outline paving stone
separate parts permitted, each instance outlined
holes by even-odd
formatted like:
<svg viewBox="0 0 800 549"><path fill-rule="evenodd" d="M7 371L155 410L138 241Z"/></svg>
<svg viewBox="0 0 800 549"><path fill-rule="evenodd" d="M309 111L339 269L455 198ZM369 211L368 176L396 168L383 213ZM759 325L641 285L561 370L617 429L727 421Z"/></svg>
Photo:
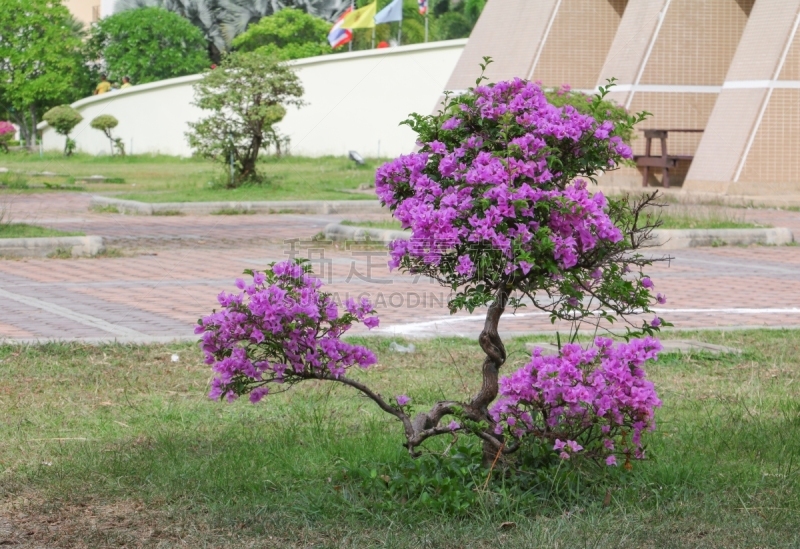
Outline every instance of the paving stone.
<svg viewBox="0 0 800 549"><path fill-rule="evenodd" d="M118 258L58 260L54 259L0 260L0 289L33 298L140 333L144 339L196 339L192 332L197 319L217 307L216 296L221 290L234 291L233 281L247 268L264 268L268 263L289 257L289 239L309 239L329 223L348 218L340 215L267 215L154 217L91 213L87 194L7 195L15 220L113 238L126 255ZM726 247L674 251L670 263L656 266L649 271L657 291L668 295L668 303L657 308L657 313L680 329L759 327L800 327L800 246L764 247ZM367 295L376 302L382 325L371 333L413 337L448 335L475 336L483 326L482 311L450 315L446 305L448 290L426 280L387 270L385 250L352 250L343 245L317 245L301 250L306 258L313 249L314 268L332 292L341 297ZM21 303L5 301L0 326L0 339L92 338L95 342L120 336ZM523 308L501 317L501 335L553 332L567 328L562 324L551 325L548 314ZM800 213L774 210L742 210L745 220L775 226L787 226L800 235ZM352 333L367 333L360 325ZM376 214L363 219L380 219Z"/></svg>

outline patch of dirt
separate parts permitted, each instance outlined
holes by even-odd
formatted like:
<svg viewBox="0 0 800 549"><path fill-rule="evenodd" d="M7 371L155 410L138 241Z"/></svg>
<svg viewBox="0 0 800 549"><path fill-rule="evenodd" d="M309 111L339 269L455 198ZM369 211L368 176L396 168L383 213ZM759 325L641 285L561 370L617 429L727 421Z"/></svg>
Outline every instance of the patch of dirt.
<svg viewBox="0 0 800 549"><path fill-rule="evenodd" d="M153 508L140 501L111 501L78 495L68 500L47 498L40 494L27 492L22 495L5 493L0 501L0 549L119 549L158 549L210 547L222 549L296 549L317 546L316 542L309 542L309 538L319 537L309 533L289 538L268 535L256 537L237 530L213 528L207 521L204 511L170 513L166 510Z"/></svg>
<svg viewBox="0 0 800 549"><path fill-rule="evenodd" d="M178 542L181 538L180 529L171 524L165 515L146 510L141 503L126 501L109 503L105 502L82 501L78 503L45 499L37 495L28 494L3 503L0 509L0 546L27 548L48 548L52 547L77 548L124 547L134 548L159 546L164 542Z"/></svg>

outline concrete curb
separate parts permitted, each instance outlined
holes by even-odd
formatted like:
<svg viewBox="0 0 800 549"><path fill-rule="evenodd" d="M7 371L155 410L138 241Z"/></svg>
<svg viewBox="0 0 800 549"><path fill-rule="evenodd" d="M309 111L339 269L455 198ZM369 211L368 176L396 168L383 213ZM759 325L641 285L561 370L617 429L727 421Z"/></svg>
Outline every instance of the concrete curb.
<svg viewBox="0 0 800 549"><path fill-rule="evenodd" d="M663 250L682 249L707 246L732 245L749 245L753 244L768 245L785 245L794 242L793 233L788 228L757 228L755 229L721 229L659 230L653 231L654 241L653 246ZM347 226L332 222L325 227L324 232L326 239L336 241L364 241L387 242L397 239L410 239L410 233L405 231L375 229L355 226Z"/></svg>
<svg viewBox="0 0 800 549"><path fill-rule="evenodd" d="M755 228L751 229L688 229L684 230L670 229L661 229L653 231L654 245L659 248L667 250L726 245L736 245L745 246L754 244L765 245L787 245L794 241L793 233L787 228Z"/></svg>
<svg viewBox="0 0 800 549"><path fill-rule="evenodd" d="M734 195L722 194L704 191L687 191L679 187L666 188L662 187L642 187L638 185L633 186L604 185L601 178L597 189L608 196L628 195L635 196L656 191L665 196L670 196L677 199L679 203L717 205L735 207L783 208L800 206L800 194L774 195Z"/></svg>
<svg viewBox="0 0 800 549"><path fill-rule="evenodd" d="M39 258L46 257L61 250L69 250L72 257L94 256L104 250L103 238L99 236L85 236L81 237L52 237L30 238L10 238L0 239L0 256L20 258Z"/></svg>
<svg viewBox="0 0 800 549"><path fill-rule="evenodd" d="M386 212L378 201L372 200L306 201L284 201L200 202L148 203L143 202L119 199L102 196L92 196L91 201L91 207L116 207L120 213L130 214L153 215L175 214L204 215L217 213L226 210L234 210L246 212L271 214L279 213L320 214L377 213Z"/></svg>
<svg viewBox="0 0 800 549"><path fill-rule="evenodd" d="M67 344L76 343L92 345L117 344L124 345L138 345L161 344L196 342L200 341L200 336L188 334L183 335L165 336L151 336L147 335L139 336L109 336L87 337L58 337L24 338L0 337L0 343L19 345L28 345L32 346L53 343Z"/></svg>
<svg viewBox="0 0 800 549"><path fill-rule="evenodd" d="M409 232L396 230L386 230L344 225L337 223L329 223L323 231L326 239L334 241L366 241L387 242L398 239L407 239L411 236Z"/></svg>

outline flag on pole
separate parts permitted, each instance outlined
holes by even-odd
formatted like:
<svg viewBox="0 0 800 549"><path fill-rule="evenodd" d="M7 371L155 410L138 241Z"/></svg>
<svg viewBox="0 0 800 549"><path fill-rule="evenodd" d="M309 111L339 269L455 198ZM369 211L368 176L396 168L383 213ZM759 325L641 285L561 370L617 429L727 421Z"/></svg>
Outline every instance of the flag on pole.
<svg viewBox="0 0 800 549"><path fill-rule="evenodd" d="M394 0L374 16L374 20L375 24L381 24L393 22L400 22L403 18L402 12L403 6L403 0Z"/></svg>
<svg viewBox="0 0 800 549"><path fill-rule="evenodd" d="M427 13L428 5L427 0L418 0L419 10L420 15L424 15Z"/></svg>
<svg viewBox="0 0 800 549"><path fill-rule="evenodd" d="M375 24L374 19L376 12L377 1L362 8L352 11L345 16L341 26L345 29L366 28L374 28Z"/></svg>
<svg viewBox="0 0 800 549"><path fill-rule="evenodd" d="M342 28L342 24L345 18L352 10L352 8L347 8L347 9L336 22L328 35L328 40L332 48L337 48L346 44L352 40L353 34L351 30Z"/></svg>

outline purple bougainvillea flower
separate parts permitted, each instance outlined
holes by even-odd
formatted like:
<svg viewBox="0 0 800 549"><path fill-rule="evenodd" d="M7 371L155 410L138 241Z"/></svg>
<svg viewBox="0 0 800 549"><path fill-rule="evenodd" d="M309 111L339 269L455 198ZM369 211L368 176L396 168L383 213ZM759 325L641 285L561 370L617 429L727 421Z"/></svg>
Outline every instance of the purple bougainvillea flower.
<svg viewBox="0 0 800 549"><path fill-rule="evenodd" d="M461 124L461 120L455 117L453 117L445 121L442 125L442 129L445 130L451 130L456 128Z"/></svg>
<svg viewBox="0 0 800 549"><path fill-rule="evenodd" d="M367 368L378 361L370 349L343 341L340 337L356 322L362 322L369 328L378 326L373 305L367 300L348 300L345 307L350 316L341 316L331 296L320 291L321 282L303 271L303 266L291 260L277 263L265 272L253 273L253 285L237 278L235 285L241 292L237 294L219 293L218 300L223 309L201 319L195 332L202 335L201 347L214 373L209 394L211 398L233 400L248 393L252 403L258 402L270 393L268 383L284 383L287 379L324 378L339 379L351 367Z"/></svg>
<svg viewBox="0 0 800 549"><path fill-rule="evenodd" d="M497 424L495 431L518 439L530 433L546 433L554 442L553 449L564 454L585 454L604 459L622 445L621 450L634 455L641 447L641 436L644 431L655 428L654 410L662 405L652 383L646 379L643 366L646 361L656 359L661 346L657 339L650 337L614 344L610 339L597 337L592 347L585 349L576 344L564 344L558 356L544 356L540 349L534 349L530 363L500 379L499 399L490 407L490 416ZM602 443L592 441L589 447L581 439L587 432L602 436ZM594 426L588 432L586 426Z"/></svg>
<svg viewBox="0 0 800 549"><path fill-rule="evenodd" d="M572 452L578 452L584 449L583 448L583 447L575 441L571 440L567 441L567 445Z"/></svg>

